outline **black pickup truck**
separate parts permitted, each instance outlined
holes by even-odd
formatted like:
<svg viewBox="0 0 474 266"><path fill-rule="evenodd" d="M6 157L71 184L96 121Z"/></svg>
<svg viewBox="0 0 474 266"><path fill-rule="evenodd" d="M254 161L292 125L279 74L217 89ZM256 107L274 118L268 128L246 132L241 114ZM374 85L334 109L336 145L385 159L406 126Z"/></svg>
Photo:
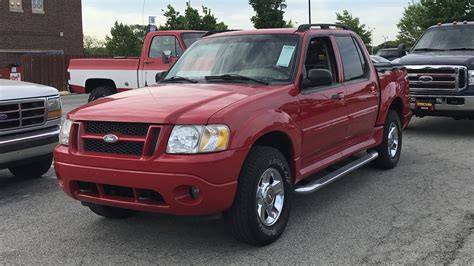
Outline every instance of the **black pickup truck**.
<svg viewBox="0 0 474 266"><path fill-rule="evenodd" d="M405 65L408 71L409 75L411 102L411 107L413 114L419 117L428 116L445 116L457 119L474 119L474 22L455 22L448 24L438 24L427 29L411 50L409 54L401 58L398 63ZM399 51L404 50L399 47Z"/></svg>

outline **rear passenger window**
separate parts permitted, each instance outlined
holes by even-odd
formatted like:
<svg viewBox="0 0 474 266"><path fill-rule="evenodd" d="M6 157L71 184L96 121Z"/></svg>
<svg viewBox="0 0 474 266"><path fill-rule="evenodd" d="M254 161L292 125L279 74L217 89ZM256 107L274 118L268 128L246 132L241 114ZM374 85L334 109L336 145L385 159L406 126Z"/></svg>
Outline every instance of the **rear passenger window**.
<svg viewBox="0 0 474 266"><path fill-rule="evenodd" d="M343 64L345 81L349 81L364 78L366 73L365 68L365 61L361 57L360 51L352 37L348 36L342 37L336 37L337 44L342 58Z"/></svg>

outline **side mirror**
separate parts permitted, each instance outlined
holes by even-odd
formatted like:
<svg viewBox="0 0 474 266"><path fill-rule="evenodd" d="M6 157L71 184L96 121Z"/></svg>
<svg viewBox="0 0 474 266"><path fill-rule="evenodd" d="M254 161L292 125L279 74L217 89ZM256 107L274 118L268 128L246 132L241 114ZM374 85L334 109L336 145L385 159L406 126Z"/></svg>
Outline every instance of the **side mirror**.
<svg viewBox="0 0 474 266"><path fill-rule="evenodd" d="M403 44L400 44L397 48L397 53L399 58L400 58L406 55L407 54L407 50L406 45L402 43Z"/></svg>
<svg viewBox="0 0 474 266"><path fill-rule="evenodd" d="M156 83L160 83L158 82L162 80L161 79L165 76L166 72L158 72L155 77L155 78Z"/></svg>
<svg viewBox="0 0 474 266"><path fill-rule="evenodd" d="M304 87L312 87L329 86L333 84L333 78L332 74L329 70L323 69L311 69L308 74L307 81Z"/></svg>
<svg viewBox="0 0 474 266"><path fill-rule="evenodd" d="M164 64L169 64L170 62L171 55L171 51L163 51L162 54L162 60Z"/></svg>

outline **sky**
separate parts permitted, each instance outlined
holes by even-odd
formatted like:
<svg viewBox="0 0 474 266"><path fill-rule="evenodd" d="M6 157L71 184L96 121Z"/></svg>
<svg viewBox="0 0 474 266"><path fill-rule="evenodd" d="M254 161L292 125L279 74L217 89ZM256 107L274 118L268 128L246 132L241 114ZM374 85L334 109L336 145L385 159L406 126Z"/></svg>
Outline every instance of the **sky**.
<svg viewBox="0 0 474 266"><path fill-rule="evenodd" d="M82 5L84 34L92 36L103 40L116 20L126 24L148 24L148 16L156 16L156 24L164 24L163 10L169 3L183 14L186 1L182 0L82 0ZM373 29L373 40L376 45L384 42L385 38L394 39L398 32L396 25L402 16L404 8L408 5L409 0L311 0L312 23L334 23L336 19L335 13L347 9L354 17L359 17L362 23L366 24L368 28ZM191 0L191 6L200 10L202 5L209 7L218 20L227 24L230 29L253 29L250 19L255 13L246 0ZM308 0L287 0L287 8L284 18L299 24L308 23Z"/></svg>

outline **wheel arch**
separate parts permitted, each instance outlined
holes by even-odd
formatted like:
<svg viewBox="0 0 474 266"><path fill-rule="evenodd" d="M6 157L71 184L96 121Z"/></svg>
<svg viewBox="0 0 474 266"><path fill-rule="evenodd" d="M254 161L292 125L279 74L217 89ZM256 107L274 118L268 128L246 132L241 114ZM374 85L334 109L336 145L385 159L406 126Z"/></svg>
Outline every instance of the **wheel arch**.
<svg viewBox="0 0 474 266"><path fill-rule="evenodd" d="M403 107L403 102L401 98L400 97L396 97L392 102L390 105L389 110L391 110L396 111L399 116L400 120L403 126L404 122Z"/></svg>
<svg viewBox="0 0 474 266"><path fill-rule="evenodd" d="M114 81L110 79L92 78L88 79L87 79L85 83L85 89L86 93L91 93L92 90L98 87L105 86L113 88L115 91L115 93L117 88Z"/></svg>
<svg viewBox="0 0 474 266"><path fill-rule="evenodd" d="M229 119L232 123L227 124L231 130L231 140L229 149L246 149L250 152L251 148L259 145L273 147L281 151L290 166L291 170L292 179L296 181L299 176L300 160L302 133L299 126L288 113L278 109L266 109L265 111L249 112L241 112L233 119ZM212 124L216 124L220 123L221 119L212 119L207 123ZM248 153L245 157L247 159Z"/></svg>

